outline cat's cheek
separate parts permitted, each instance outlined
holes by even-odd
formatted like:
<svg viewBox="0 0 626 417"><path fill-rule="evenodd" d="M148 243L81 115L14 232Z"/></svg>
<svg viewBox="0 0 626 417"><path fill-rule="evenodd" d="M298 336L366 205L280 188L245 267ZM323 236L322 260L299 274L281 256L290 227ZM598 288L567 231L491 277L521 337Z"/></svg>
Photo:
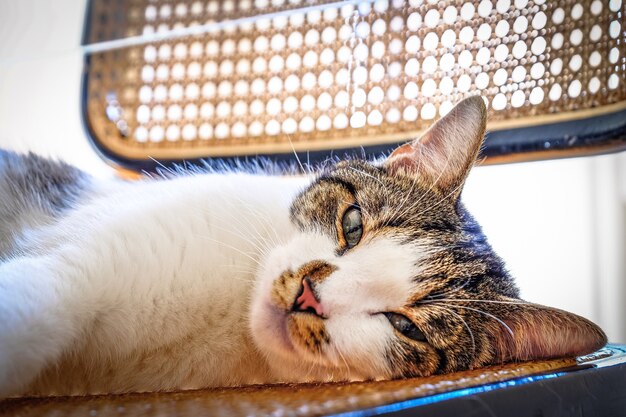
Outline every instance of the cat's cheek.
<svg viewBox="0 0 626 417"><path fill-rule="evenodd" d="M249 325L253 339L257 347L265 353L282 352L287 346L280 337L276 336L285 333L284 326L284 313L272 304L271 295L272 282L276 276L277 266L277 259L281 258L281 250L274 250L262 262L256 277L256 281L251 296L251 302L249 314Z"/></svg>
<svg viewBox="0 0 626 417"><path fill-rule="evenodd" d="M252 297L252 304L250 309L249 326L253 340L258 349L262 352L269 358L271 363L284 361L286 359L294 359L297 357L295 348L289 335L289 331L287 327L288 311L284 307L279 307L272 299L272 288L274 281L270 276L266 276L264 281L259 283L255 288Z"/></svg>
<svg viewBox="0 0 626 417"><path fill-rule="evenodd" d="M277 354L282 357L293 357L295 354L295 349L288 333L286 313L270 304L260 305L253 309L250 324L252 335L255 343L259 349L267 354L275 355Z"/></svg>
<svg viewBox="0 0 626 417"><path fill-rule="evenodd" d="M336 314L371 314L389 311L396 311L408 303L412 294L419 290L419 286L414 279L420 272L419 267L415 265L415 260L420 258L420 251L412 246L401 244L393 240L384 238L377 238L363 244L347 252L335 261L336 270L331 276L318 286L318 292L325 310L331 317Z"/></svg>

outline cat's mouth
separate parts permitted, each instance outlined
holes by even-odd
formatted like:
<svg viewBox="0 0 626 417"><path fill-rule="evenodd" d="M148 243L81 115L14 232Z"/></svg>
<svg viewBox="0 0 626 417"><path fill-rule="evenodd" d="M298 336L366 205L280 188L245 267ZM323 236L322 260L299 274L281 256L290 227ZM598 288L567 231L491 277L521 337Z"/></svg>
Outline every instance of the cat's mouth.
<svg viewBox="0 0 626 417"><path fill-rule="evenodd" d="M325 327L325 322L328 317L316 287L319 283L320 273L330 269L326 264L320 265L320 262L314 262L295 273L290 270L286 270L272 282L269 302L266 307L271 315L272 319L271 327L275 344L277 348L290 356L296 355L300 357L304 355L319 359L330 339Z"/></svg>
<svg viewBox="0 0 626 417"><path fill-rule="evenodd" d="M309 313L301 313L287 312L276 310L278 316L275 325L275 331L276 341L281 348L291 356L296 355L301 357L302 354L319 354L322 343L328 343L328 338L321 320L314 315Z"/></svg>
<svg viewBox="0 0 626 417"><path fill-rule="evenodd" d="M319 296L315 292L314 285L307 275L301 281L301 285L291 309L287 314L285 322L287 326L288 337L297 351L318 360L323 353L327 344L329 344L330 340L325 324L324 308L319 300Z"/></svg>

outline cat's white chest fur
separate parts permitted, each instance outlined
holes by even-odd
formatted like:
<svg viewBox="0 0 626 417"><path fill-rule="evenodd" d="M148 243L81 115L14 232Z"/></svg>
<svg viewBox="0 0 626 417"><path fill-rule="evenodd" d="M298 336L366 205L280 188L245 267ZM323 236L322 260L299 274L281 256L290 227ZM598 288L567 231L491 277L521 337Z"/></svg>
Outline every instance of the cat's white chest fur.
<svg viewBox="0 0 626 417"><path fill-rule="evenodd" d="M270 245L289 239L293 232L289 217L289 206L294 197L310 180L303 178L227 174L189 177L172 180L108 186L56 225L25 237L24 241L31 256L0 264L0 307L0 334L7 335L0 343L0 394L4 394L2 382L30 379L43 366L60 361L63 374L52 368L45 370L30 387L34 392L47 392L50 387L66 392L192 388L211 385L230 385L267 378L267 366L250 339L247 318L255 270L260 257ZM31 331L33 327L42 327L38 337ZM45 312L43 321L34 311Z"/></svg>

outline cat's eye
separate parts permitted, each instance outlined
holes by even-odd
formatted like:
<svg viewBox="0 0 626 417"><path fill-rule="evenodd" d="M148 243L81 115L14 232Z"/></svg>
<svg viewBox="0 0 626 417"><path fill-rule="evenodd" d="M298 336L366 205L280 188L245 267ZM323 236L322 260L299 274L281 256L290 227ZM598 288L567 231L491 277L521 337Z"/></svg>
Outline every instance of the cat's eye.
<svg viewBox="0 0 626 417"><path fill-rule="evenodd" d="M426 338L424 334L415 326L415 324L406 317L400 314L394 313L384 313L387 318L393 327L399 332L403 335L413 340L421 342L425 342Z"/></svg>
<svg viewBox="0 0 626 417"><path fill-rule="evenodd" d="M360 208L352 206L344 214L342 220L342 228L343 236L349 249L357 245L361 239L363 231L363 227Z"/></svg>

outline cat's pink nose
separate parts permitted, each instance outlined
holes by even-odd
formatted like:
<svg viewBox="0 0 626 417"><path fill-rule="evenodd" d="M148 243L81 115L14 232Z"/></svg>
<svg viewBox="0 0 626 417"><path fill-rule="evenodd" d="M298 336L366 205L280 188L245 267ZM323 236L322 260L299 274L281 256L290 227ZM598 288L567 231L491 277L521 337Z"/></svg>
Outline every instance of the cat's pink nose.
<svg viewBox="0 0 626 417"><path fill-rule="evenodd" d="M323 310L322 306L315 296L311 287L310 282L308 278L304 278L302 281L302 291L295 301L293 311L310 311L321 317L323 316Z"/></svg>

